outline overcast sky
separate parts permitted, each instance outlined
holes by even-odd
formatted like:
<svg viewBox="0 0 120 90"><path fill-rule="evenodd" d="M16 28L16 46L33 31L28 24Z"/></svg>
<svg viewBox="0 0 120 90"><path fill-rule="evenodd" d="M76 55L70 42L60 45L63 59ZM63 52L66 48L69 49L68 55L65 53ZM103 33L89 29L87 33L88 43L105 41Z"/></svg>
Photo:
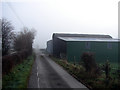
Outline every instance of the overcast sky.
<svg viewBox="0 0 120 90"><path fill-rule="evenodd" d="M3 2L6 1L11 1L9 0L3 0L2 3L2 17L8 19L12 24L15 27L15 31L20 31L23 26L25 26L29 28L35 28L37 32L34 42L34 47L45 48L46 48L46 42L52 38L52 34L55 32L71 33L90 34L108 34L112 36L114 38L118 38L118 1L120 0L29 0L29 2L25 0L20 0L22 1L17 0L15 0L19 2L16 2L13 0L13 2ZM0 3L0 7L1 9L1 5Z"/></svg>

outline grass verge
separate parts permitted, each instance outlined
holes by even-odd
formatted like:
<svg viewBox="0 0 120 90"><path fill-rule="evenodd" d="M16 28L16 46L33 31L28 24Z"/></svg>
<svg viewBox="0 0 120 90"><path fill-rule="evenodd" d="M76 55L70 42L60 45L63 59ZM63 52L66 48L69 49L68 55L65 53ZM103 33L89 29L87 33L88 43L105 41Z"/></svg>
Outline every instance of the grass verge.
<svg viewBox="0 0 120 90"><path fill-rule="evenodd" d="M106 80L105 73L106 72L102 72L99 76L93 76L86 72L84 67L81 65L75 65L71 63L66 62L65 60L61 60L57 58L53 57L49 57L56 62L56 63L60 65L70 74L75 78L86 86L90 89L97 89L95 88L99 89L99 88L103 89L118 88L116 89L120 88L120 80L118 74L115 70L113 70L115 71L111 70L111 78L110 80Z"/></svg>
<svg viewBox="0 0 120 90"><path fill-rule="evenodd" d="M25 60L24 59L23 63L20 64L15 66L9 74L4 76L2 80L2 88L27 88L28 79L30 74L30 70L31 71L34 60L34 56L32 55L30 56Z"/></svg>

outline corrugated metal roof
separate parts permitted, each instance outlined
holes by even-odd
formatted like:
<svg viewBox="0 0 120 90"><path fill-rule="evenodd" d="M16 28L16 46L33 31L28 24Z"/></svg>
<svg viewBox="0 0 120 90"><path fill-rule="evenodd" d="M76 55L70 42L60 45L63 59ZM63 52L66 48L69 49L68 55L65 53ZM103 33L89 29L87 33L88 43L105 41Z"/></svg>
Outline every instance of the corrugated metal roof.
<svg viewBox="0 0 120 90"><path fill-rule="evenodd" d="M53 36L58 37L77 37L90 38L113 38L109 35L105 35L95 34L72 34L60 33L54 33Z"/></svg>
<svg viewBox="0 0 120 90"><path fill-rule="evenodd" d="M111 38L90 38L76 37L58 37L58 38L63 40L66 41L91 41L104 42L120 42L120 40Z"/></svg>

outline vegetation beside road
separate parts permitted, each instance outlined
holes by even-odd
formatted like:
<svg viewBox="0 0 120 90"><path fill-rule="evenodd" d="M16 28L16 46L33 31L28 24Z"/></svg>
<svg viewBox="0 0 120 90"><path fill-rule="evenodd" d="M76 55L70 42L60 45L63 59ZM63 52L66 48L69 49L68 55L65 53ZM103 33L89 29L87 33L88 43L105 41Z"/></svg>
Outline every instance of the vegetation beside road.
<svg viewBox="0 0 120 90"><path fill-rule="evenodd" d="M109 79L106 79L106 74L105 74L106 72L102 70L101 69L101 74L97 75L93 74L93 75L88 72L85 71L85 67L81 64L75 65L66 61L67 60L62 60L58 58L53 57L51 56L50 58L60 65L69 73L79 81L81 82L90 89L101 88L105 89L106 88L110 89L111 88L118 88L116 89L120 88L120 73L115 70L112 69L110 72ZM98 67L102 68L102 66L100 66Z"/></svg>
<svg viewBox="0 0 120 90"><path fill-rule="evenodd" d="M34 62L34 55L29 56L25 61L24 59L23 63L16 65L9 74L5 75L2 80L2 88L27 88L28 79L32 68L32 66Z"/></svg>

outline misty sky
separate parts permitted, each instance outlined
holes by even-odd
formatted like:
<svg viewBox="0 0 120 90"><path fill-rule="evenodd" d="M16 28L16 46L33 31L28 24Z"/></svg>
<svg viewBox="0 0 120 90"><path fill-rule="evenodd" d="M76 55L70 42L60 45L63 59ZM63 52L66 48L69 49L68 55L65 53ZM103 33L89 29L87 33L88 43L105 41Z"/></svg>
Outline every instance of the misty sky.
<svg viewBox="0 0 120 90"><path fill-rule="evenodd" d="M108 34L112 36L114 38L118 38L118 1L120 0L39 0L27 1L23 0L20 2L4 2L5 0L2 1L2 17L8 19L12 24L15 28L15 31L20 31L23 26L25 26L29 28L35 28L37 32L34 42L34 47L45 48L46 48L46 42L52 38L52 34L55 32L71 33L90 34ZM6 0L6 1L10 1L8 0ZM0 6L1 8L1 3Z"/></svg>

